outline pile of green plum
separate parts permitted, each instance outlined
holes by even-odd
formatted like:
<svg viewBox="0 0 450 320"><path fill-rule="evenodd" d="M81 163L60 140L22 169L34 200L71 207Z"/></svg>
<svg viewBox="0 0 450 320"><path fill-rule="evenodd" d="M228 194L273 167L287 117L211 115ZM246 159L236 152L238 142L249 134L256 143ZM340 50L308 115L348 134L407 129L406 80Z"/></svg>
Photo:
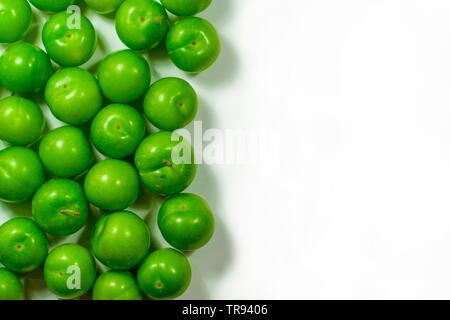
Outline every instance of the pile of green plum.
<svg viewBox="0 0 450 320"><path fill-rule="evenodd" d="M71 26L73 12L67 10L76 0L0 0L0 43L10 44L0 57L0 84L12 94L0 101L0 138L7 146L0 151L0 200L9 203L31 202L30 217L14 217L0 227L0 300L24 299L24 288L19 276L41 267L47 288L62 299L74 299L91 292L94 300L172 299L179 296L188 288L191 278L190 264L184 253L201 248L210 240L214 232L214 217L207 202L196 194L182 193L192 182L196 174L193 148L188 141L173 131L187 126L195 117L198 109L198 97L191 85L181 78L167 77L151 83L151 71L148 63L139 52L149 50L164 42L169 57L178 69L196 74L208 68L219 58L220 40L215 28L205 19L193 16L207 8L213 0L84 0L89 7L101 14L115 13L115 29L119 38L128 49L111 53L101 61L96 76L79 67L93 57L97 44L97 32L87 17L79 13L79 24ZM137 200L142 188L146 188L164 200L157 217L157 224L163 237L172 248L150 249L151 239L149 228L142 218L127 209ZM94 208L102 213L93 227L89 249L73 242L60 245L49 252L49 238L70 236L84 228ZM42 29L43 49L22 40L30 28L34 13L29 3L37 9L51 13ZM42 109L34 101L43 96L52 114L65 125L49 131ZM151 134L147 133L147 120L158 130ZM107 271L99 274L97 263L105 265ZM96 159L94 149L104 155L104 160ZM181 161L173 161L173 155L182 152Z"/></svg>

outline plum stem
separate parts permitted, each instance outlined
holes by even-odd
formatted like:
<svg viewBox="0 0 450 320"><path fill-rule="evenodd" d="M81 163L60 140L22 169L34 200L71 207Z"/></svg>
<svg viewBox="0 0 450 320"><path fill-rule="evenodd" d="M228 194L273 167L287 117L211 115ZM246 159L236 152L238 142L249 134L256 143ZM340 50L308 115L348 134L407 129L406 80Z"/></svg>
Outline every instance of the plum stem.
<svg viewBox="0 0 450 320"><path fill-rule="evenodd" d="M68 215L75 215L76 217L80 217L80 213L77 211L70 209L63 209L59 210L60 215L61 214Z"/></svg>
<svg viewBox="0 0 450 320"><path fill-rule="evenodd" d="M170 162L165 159L163 160L163 164L164 164L169 167L173 166L172 165Z"/></svg>

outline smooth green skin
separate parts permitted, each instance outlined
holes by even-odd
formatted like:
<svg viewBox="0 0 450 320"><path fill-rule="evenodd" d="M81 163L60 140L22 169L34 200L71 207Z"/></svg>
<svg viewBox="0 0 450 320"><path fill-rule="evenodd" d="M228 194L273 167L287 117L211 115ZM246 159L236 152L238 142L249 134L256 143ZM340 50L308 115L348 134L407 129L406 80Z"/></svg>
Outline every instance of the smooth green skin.
<svg viewBox="0 0 450 320"><path fill-rule="evenodd" d="M172 141L172 132L162 131L151 135L144 139L138 148L135 154L135 164L141 179L145 186L154 193L165 196L179 193L186 189L192 182L196 173L196 166L194 162L194 152L189 142L173 132L175 141ZM190 151L191 155L189 161L182 160L179 164L173 163L172 158L172 151L175 147L175 154L180 154L180 150Z"/></svg>
<svg viewBox="0 0 450 320"><path fill-rule="evenodd" d="M0 151L0 199L7 202L22 202L31 198L34 193L45 180L45 173L41 161L36 153L32 150L21 147L9 147Z"/></svg>
<svg viewBox="0 0 450 320"><path fill-rule="evenodd" d="M146 132L144 120L140 114L133 108L127 105L119 104L112 104L102 109L95 117L91 125L91 137L95 146L100 152L109 157L120 159L130 156L135 150L144 137Z"/></svg>
<svg viewBox="0 0 450 320"><path fill-rule="evenodd" d="M23 286L19 278L12 272L4 268L0 268L0 300L24 300L24 291Z"/></svg>
<svg viewBox="0 0 450 320"><path fill-rule="evenodd" d="M75 3L76 0L29 0L35 7L42 11L51 12L57 12L65 10L71 5Z"/></svg>
<svg viewBox="0 0 450 320"><path fill-rule="evenodd" d="M48 242L46 237L37 224L28 218L20 217L9 220L0 227L0 262L7 268L15 272L20 273L29 272L38 268L44 261L48 252Z"/></svg>
<svg viewBox="0 0 450 320"><path fill-rule="evenodd" d="M73 13L61 12L52 16L45 24L42 33L42 41L50 58L61 66L72 67L78 66L88 61L92 56L95 50L97 41L97 36L94 28L91 22L84 16L80 14L80 28L69 29L68 22Z"/></svg>
<svg viewBox="0 0 450 320"><path fill-rule="evenodd" d="M194 119L198 110L198 98L196 93L190 84L184 80L179 78L171 77L161 79L151 85L144 99L144 112L153 125L162 130L171 131L184 127Z"/></svg>
<svg viewBox="0 0 450 320"><path fill-rule="evenodd" d="M140 217L133 213L125 211L121 211L104 215L97 221L91 241L92 249L96 258L105 265L113 269L120 270L128 270L139 264L147 254L150 247L150 232L146 224Z"/></svg>
<svg viewBox="0 0 450 320"><path fill-rule="evenodd" d="M124 44L131 49L136 50L148 50L153 48L162 42L169 29L169 18L164 8L159 3L154 0L125 0L118 9L115 22L116 30L119 37Z"/></svg>
<svg viewBox="0 0 450 320"><path fill-rule="evenodd" d="M99 66L98 75L99 83L103 93L107 98L113 102L120 103L126 103L134 101L144 94L150 84L151 78L150 68L147 62L138 54L131 50L123 50L111 54L106 57Z"/></svg>
<svg viewBox="0 0 450 320"><path fill-rule="evenodd" d="M210 208L206 201L197 195L191 194L179 194L165 201L161 207L158 216L158 225L161 232L166 241L175 248L184 251L189 251L198 249L204 246L210 240L214 233L215 223L214 217Z"/></svg>
<svg viewBox="0 0 450 320"><path fill-rule="evenodd" d="M89 217L88 204L81 187L78 183L67 179L54 179L48 181L39 188L32 199L32 213L35 220L42 229L49 234L57 236L66 236L75 233L83 227Z"/></svg>
<svg viewBox="0 0 450 320"><path fill-rule="evenodd" d="M138 284L144 294L153 299L160 300L173 299L181 295L189 286L191 279L191 268L188 260L183 254L173 249L166 248L151 252L138 269L137 278Z"/></svg>
<svg viewBox="0 0 450 320"><path fill-rule="evenodd" d="M74 299L79 297L88 292L92 287L96 279L96 264L90 252L85 248L77 244L63 244L50 252L44 264L44 278L48 288L50 291L59 297L65 299ZM79 268L81 277L80 280L80 289L74 288L69 288L68 283L73 284L74 271L68 268L72 266L76 266Z"/></svg>
<svg viewBox="0 0 450 320"><path fill-rule="evenodd" d="M137 173L133 166L126 162L121 160L111 159L106 159L96 164L89 171L86 177L84 184L85 193L88 200L97 207L107 210L114 211L124 210L130 206L137 200L140 189L139 178Z"/></svg>
<svg viewBox="0 0 450 320"><path fill-rule="evenodd" d="M0 43L12 43L20 40L27 32L31 24L32 18L32 12L31 7L26 0L0 0Z"/></svg>
<svg viewBox="0 0 450 320"><path fill-rule="evenodd" d="M12 45L7 49L0 58L0 81L3 86L14 93L23 94L33 94L37 93L43 89L47 81L53 72L50 60L43 50L33 45L25 42L21 42Z"/></svg>
<svg viewBox="0 0 450 320"><path fill-rule="evenodd" d="M86 70L78 68L66 68L58 71L51 77L47 83L45 90L45 99L51 111L56 118L68 124L77 125L90 121L101 108L103 104L103 96L96 78Z"/></svg>
<svg viewBox="0 0 450 320"><path fill-rule="evenodd" d="M32 101L21 97L11 96L0 101L0 139L14 145L24 146L29 145L38 140L42 134L45 128L45 120L41 109Z"/></svg>
<svg viewBox="0 0 450 320"><path fill-rule="evenodd" d="M180 69L187 72L196 73L200 72L210 67L218 59L221 49L220 38L215 29L207 20L196 17L188 17L177 22L170 28L166 40L166 47L170 57L175 65Z"/></svg>
<svg viewBox="0 0 450 320"><path fill-rule="evenodd" d="M113 12L117 10L117 9L124 0L84 0L87 5L97 12L101 14L108 14Z"/></svg>
<svg viewBox="0 0 450 320"><path fill-rule="evenodd" d="M142 294L133 275L129 272L125 271L116 271L112 270L107 272L100 275L97 279L93 288L93 300L142 300Z"/></svg>
<svg viewBox="0 0 450 320"><path fill-rule="evenodd" d="M69 126L64 126L51 131L44 136L39 147L39 155L44 165L50 173L57 177L66 178L74 177L81 174L89 168L93 160L93 155L91 147L83 131L75 127Z"/></svg>
<svg viewBox="0 0 450 320"><path fill-rule="evenodd" d="M180 16L189 16L194 15L203 11L211 4L212 0L161 0L164 7L170 12L175 15Z"/></svg>

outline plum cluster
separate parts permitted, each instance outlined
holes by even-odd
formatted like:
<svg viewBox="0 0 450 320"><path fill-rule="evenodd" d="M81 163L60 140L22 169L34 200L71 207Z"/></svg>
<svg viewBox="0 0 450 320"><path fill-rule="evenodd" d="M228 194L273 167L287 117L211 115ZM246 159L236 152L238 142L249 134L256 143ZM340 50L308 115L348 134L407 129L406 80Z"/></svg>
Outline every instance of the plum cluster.
<svg viewBox="0 0 450 320"><path fill-rule="evenodd" d="M198 73L207 69L216 61L220 53L220 39L215 29L207 20L193 16L209 7L212 0L84 0L88 6L100 14L115 14L115 29L119 38L128 49L111 53L101 61L96 76L80 67L93 56L97 45L97 34L94 26L85 15L67 10L76 0L0 0L0 43L10 44L0 58L0 84L13 94L0 101L0 137L7 145L0 153L0 199L5 202L17 203L31 200L32 218L15 217L0 226L0 286L0 300L24 299L24 288L18 276L43 266L43 276L49 290L62 299L75 299L91 291L94 300L141 300L144 296L154 299L174 299L188 288L191 278L190 264L184 253L201 248L210 240L214 232L214 217L207 202L197 195L182 192L192 183L196 174L193 148L188 141L173 131L187 126L195 117L198 109L198 96L192 86L182 78L168 77L152 83L149 63L138 53L163 44L175 66L186 72ZM150 230L142 218L127 209L135 203L143 187L164 199L157 218L159 230L171 248L151 249ZM49 251L48 237L66 237L83 229L92 213L92 208L99 208L101 213L92 231L90 248L68 242ZM40 10L52 13L42 28L43 49L22 40L30 29L33 13L29 3ZM49 131L44 113L34 100L39 94L43 95L51 113L64 125ZM160 131L148 135L146 120ZM97 260L110 270L98 275ZM96 159L94 149L104 155L104 160ZM172 24L167 11L178 18ZM134 107L141 104L143 113Z"/></svg>

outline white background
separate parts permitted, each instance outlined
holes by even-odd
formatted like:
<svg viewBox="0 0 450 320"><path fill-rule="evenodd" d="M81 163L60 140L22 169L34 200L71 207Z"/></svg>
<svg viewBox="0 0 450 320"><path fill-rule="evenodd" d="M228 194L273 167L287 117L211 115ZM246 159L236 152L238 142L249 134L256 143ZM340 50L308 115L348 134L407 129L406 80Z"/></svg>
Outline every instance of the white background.
<svg viewBox="0 0 450 320"><path fill-rule="evenodd" d="M151 53L149 57L155 79L165 76L181 76L191 82L202 98L197 120L203 121L203 129L244 130L259 134L262 147L243 164L203 165L199 167L198 177L188 191L196 192L208 200L216 215L217 227L215 237L207 246L189 256L193 269L192 286L181 299L293 299L450 298L450 2L445 0L287 0L282 2L265 0L214 0L210 8L201 14L215 25L223 41L222 55L214 66L200 75L187 75L179 71L160 53ZM99 48L88 66L92 71L105 54L123 47L115 34L111 19L88 12L100 36ZM142 196L135 208L151 225L156 246L165 246L154 224L159 201L153 197ZM27 277L28 298L48 297L46 291L37 273ZM2 222L15 214L28 215L27 204L18 206L2 205Z"/></svg>

